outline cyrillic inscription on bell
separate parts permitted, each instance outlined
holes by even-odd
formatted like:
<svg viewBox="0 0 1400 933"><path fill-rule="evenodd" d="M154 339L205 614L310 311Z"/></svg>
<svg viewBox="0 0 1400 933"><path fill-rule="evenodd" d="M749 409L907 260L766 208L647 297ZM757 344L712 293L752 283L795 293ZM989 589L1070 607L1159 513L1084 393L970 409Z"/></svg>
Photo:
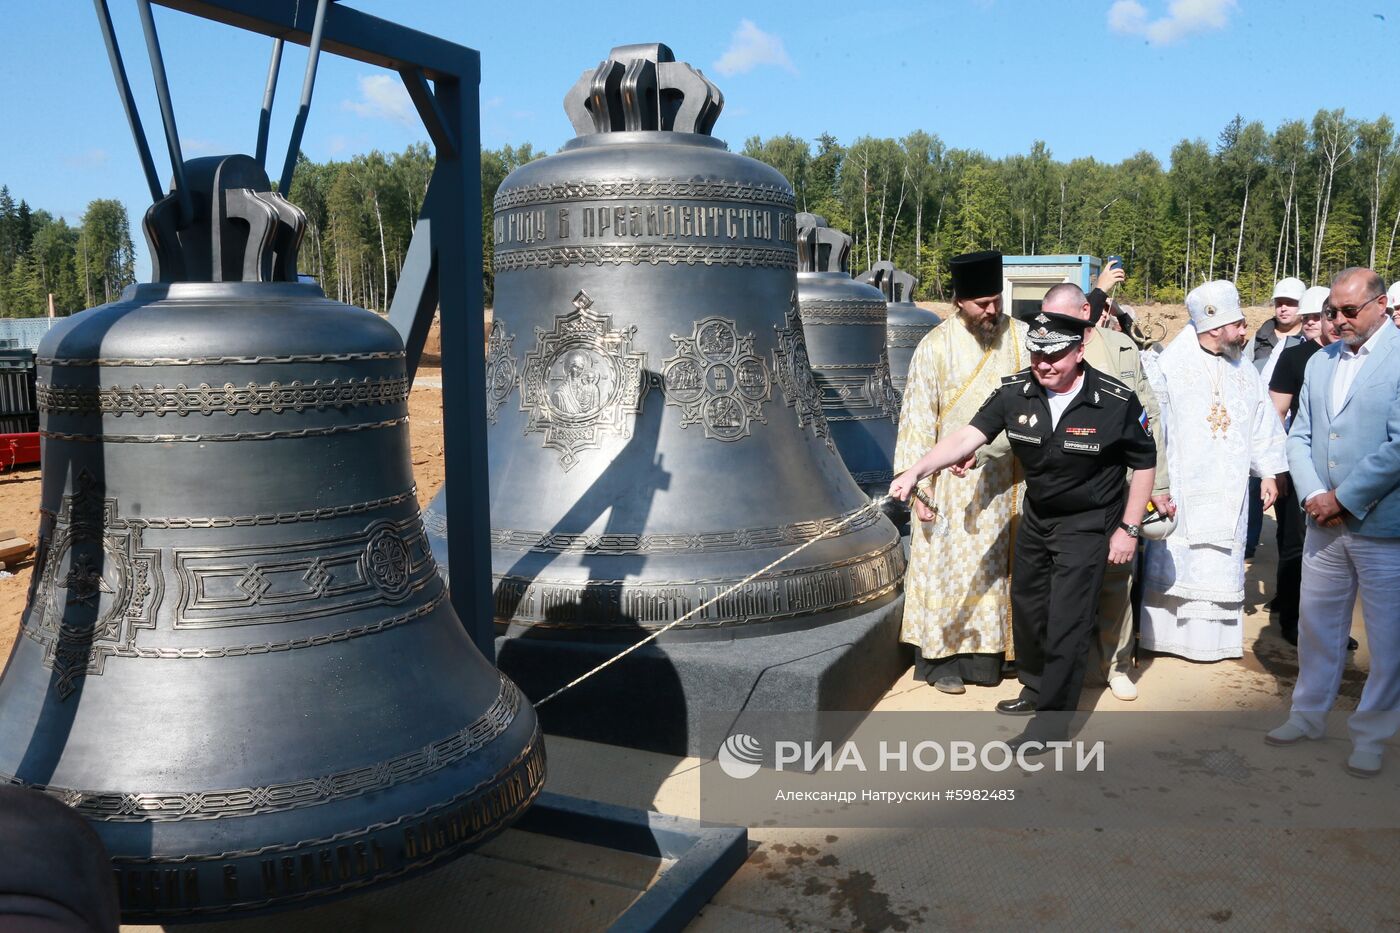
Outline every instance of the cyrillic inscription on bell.
<svg viewBox="0 0 1400 933"><path fill-rule="evenodd" d="M126 920L168 920L303 904L431 867L468 850L507 826L537 796L544 778L543 749L533 710L519 690L476 651L449 603L419 516L410 463L404 349L395 331L373 313L326 299L317 285L297 282L295 251L305 217L274 192L256 161L233 155L185 163L197 220L176 228L172 196L152 207L146 223L159 283L131 286L118 301L60 321L38 351L44 461L40 553L22 630L0 685L0 781L39 787L88 817L113 857ZM267 227L227 221L229 216L254 216Z"/></svg>
<svg viewBox="0 0 1400 933"><path fill-rule="evenodd" d="M844 519L850 522L791 561L752 580L668 633L667 639L723 639L819 625L862 614L896 597L905 562L894 530L852 480L837 456L812 369L796 296L797 233L792 188L774 168L732 153L709 134L723 101L717 88L662 44L622 46L581 76L564 103L578 136L556 154L520 167L503 182L495 199L495 321L488 372L519 370L517 390L493 405L489 439L492 538L497 622L507 633L630 640L674 621ZM424 516L440 560L447 543L443 498Z"/></svg>
<svg viewBox="0 0 1400 933"><path fill-rule="evenodd" d="M799 259L798 296L814 374L834 443L857 483L873 497L885 494L891 480L900 398L893 384L886 344L886 301L880 290L851 278L848 265L852 237L827 225L826 219L810 213L797 214Z"/></svg>
<svg viewBox="0 0 1400 933"><path fill-rule="evenodd" d="M887 309L886 345L892 383L901 401L907 384L909 366L916 348L925 335L942 321L940 316L933 311L919 307L912 298L918 279L903 270L898 269L889 260L881 260L860 276L860 280L879 289L885 297Z"/></svg>

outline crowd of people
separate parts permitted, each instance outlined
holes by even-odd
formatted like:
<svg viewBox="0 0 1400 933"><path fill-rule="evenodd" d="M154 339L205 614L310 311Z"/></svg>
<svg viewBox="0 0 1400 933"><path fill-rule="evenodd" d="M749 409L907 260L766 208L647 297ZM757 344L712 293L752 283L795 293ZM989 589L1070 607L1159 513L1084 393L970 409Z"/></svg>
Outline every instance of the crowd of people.
<svg viewBox="0 0 1400 933"><path fill-rule="evenodd" d="M1139 695L1132 668L1133 646L1202 663L1244 656L1245 569L1269 508L1276 517L1279 562L1270 605L1282 639L1297 646L1299 675L1288 720L1263 737L1274 746L1321 738L1355 639L1349 634L1359 594L1371 664L1357 710L1350 718L1349 773L1363 778L1380 774L1384 744L1400 730L1400 599L1400 504L1400 282L1388 290L1374 270L1346 268L1324 287L1285 277L1273 290L1273 316L1250 337L1237 289L1228 281L1205 282L1186 297L1190 323L1168 342L1143 348L1130 335L1134 317L1110 298L1124 271L1111 262L1088 294L1072 283L1055 286L1023 321L1002 313L1002 255L988 250L952 261L955 315L928 334L911 361L890 494L912 504L911 548L902 639L916 647L916 675L944 693L964 693L969 685L995 685L1014 669L1021 694L995 704L1001 713L1030 717L1017 743L1031 752L1065 736L1093 661L1114 697L1129 702ZM1134 612L1134 574L1140 571L1140 604Z"/></svg>

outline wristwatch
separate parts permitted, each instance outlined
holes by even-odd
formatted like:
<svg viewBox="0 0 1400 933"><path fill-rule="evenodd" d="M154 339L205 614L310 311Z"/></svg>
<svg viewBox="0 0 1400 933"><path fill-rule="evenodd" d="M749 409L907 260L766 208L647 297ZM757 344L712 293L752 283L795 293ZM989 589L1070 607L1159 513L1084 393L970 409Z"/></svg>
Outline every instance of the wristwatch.
<svg viewBox="0 0 1400 933"><path fill-rule="evenodd" d="M1135 539L1140 538L1140 525L1136 524L1130 524L1120 521L1118 526L1123 530L1131 537Z"/></svg>

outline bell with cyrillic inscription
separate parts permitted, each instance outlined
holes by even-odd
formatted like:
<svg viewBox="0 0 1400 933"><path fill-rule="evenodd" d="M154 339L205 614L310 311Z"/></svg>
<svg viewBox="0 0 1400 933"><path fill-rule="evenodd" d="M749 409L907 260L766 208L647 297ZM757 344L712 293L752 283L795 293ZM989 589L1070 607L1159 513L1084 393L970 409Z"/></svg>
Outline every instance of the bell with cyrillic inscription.
<svg viewBox="0 0 1400 933"><path fill-rule="evenodd" d="M317 285L296 281L296 249L306 217L274 192L253 158L235 156L193 160L184 166L194 215L182 228L173 193L146 215L156 282L129 287L119 300L60 321L37 351L43 466L38 558L22 628L0 683L0 781L38 788L86 816L112 856L125 919L164 922L294 906L400 878L462 854L507 826L539 794L545 756L533 708L473 645L449 602L422 525L411 471L404 348L395 330L375 314L327 299Z"/></svg>
<svg viewBox="0 0 1400 933"><path fill-rule="evenodd" d="M892 383L901 400L907 383L909 367L915 350L924 336L941 322L941 317L935 312L918 306L912 298L918 279L906 272L896 268L892 262L884 260L877 263L859 277L861 281L877 288L884 294L887 306L886 346Z"/></svg>
<svg viewBox="0 0 1400 933"><path fill-rule="evenodd" d="M509 636L632 641L700 609L665 635L667 642L731 639L820 626L869 612L896 599L905 563L896 532L853 481L838 456L809 361L809 339L797 302L794 195L788 181L768 165L732 153L710 134L723 100L717 88L662 44L617 47L570 90L564 104L578 135L557 154L518 167L498 188L493 219L495 300L487 363L492 555L498 629ZM448 546L441 498L424 516L436 548ZM827 531L833 533L775 569L767 565ZM702 610L707 601L740 583L738 590Z"/></svg>

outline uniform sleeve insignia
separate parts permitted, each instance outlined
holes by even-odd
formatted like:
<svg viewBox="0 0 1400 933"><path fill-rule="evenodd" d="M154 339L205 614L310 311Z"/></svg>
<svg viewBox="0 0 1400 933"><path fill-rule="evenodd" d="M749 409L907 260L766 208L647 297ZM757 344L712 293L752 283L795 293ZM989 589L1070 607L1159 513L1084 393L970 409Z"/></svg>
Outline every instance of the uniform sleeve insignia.
<svg viewBox="0 0 1400 933"><path fill-rule="evenodd" d="M1138 422L1147 436L1151 437L1152 433L1150 425L1150 420L1145 410L1140 412L1138 418Z"/></svg>

